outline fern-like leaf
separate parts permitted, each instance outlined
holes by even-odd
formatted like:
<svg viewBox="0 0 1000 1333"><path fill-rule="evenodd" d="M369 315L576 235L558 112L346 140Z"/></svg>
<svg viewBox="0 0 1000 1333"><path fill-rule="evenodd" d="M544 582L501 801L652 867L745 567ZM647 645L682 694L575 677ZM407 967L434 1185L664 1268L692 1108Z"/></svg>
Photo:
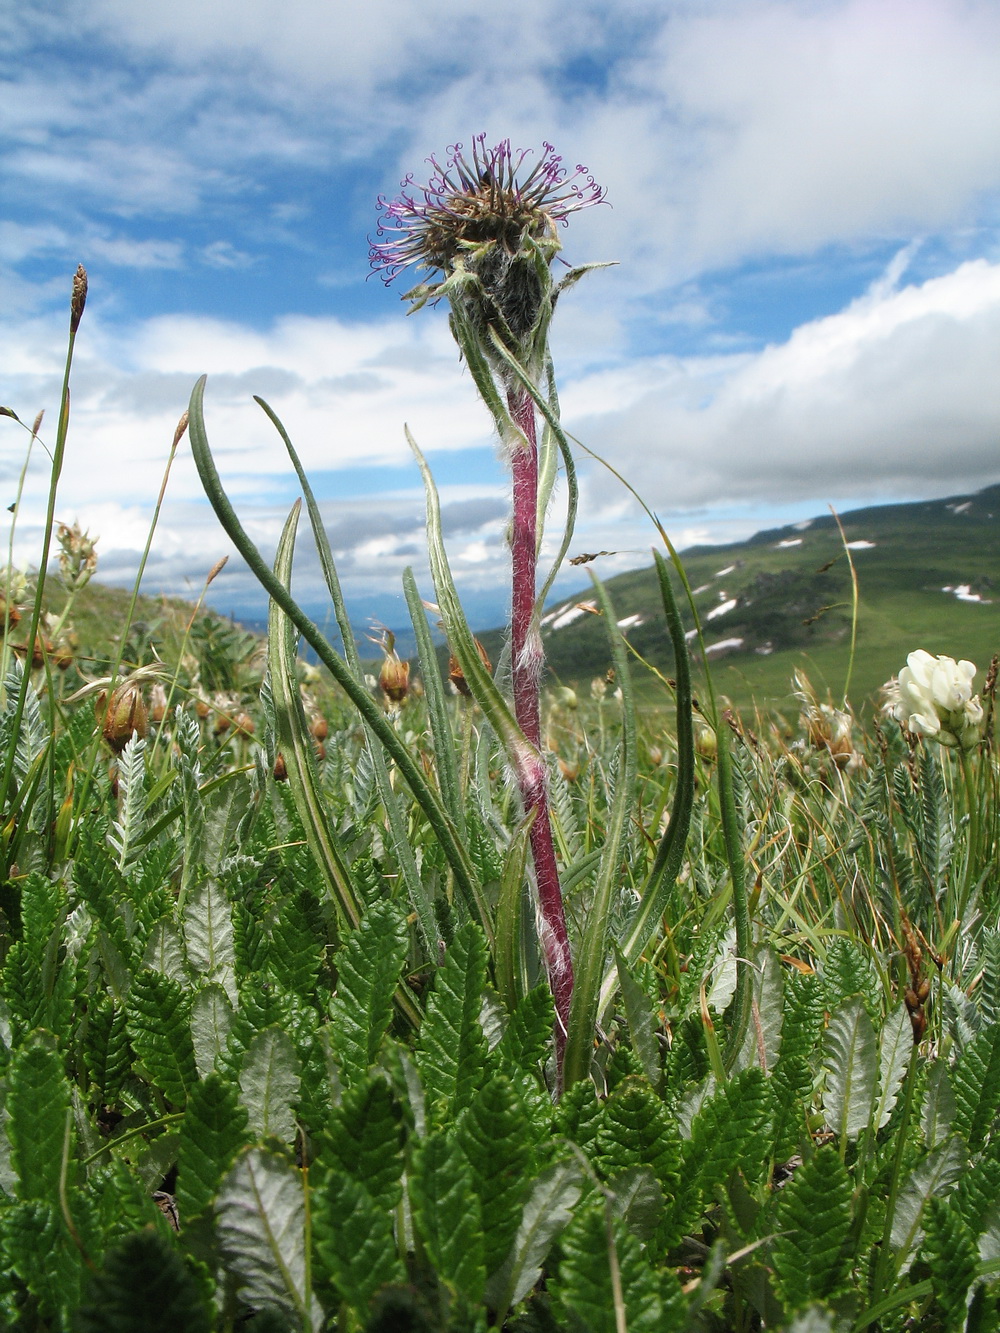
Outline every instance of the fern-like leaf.
<svg viewBox="0 0 1000 1333"><path fill-rule="evenodd" d="M373 1296L384 1285L404 1282L406 1274L396 1250L391 1213L374 1200L355 1176L333 1171L313 1196L313 1234L318 1259L335 1287L340 1300L348 1305L358 1319L365 1318Z"/></svg>
<svg viewBox="0 0 1000 1333"><path fill-rule="evenodd" d="M337 993L330 1006L335 1049L344 1081L349 1084L362 1080L373 1063L392 1015L392 999L406 957L407 933L401 910L392 901L384 900L369 907L356 930L351 933L335 960L338 978Z"/></svg>
<svg viewBox="0 0 1000 1333"><path fill-rule="evenodd" d="M682 1166L681 1140L664 1104L644 1079L628 1078L616 1088L605 1104L596 1146L596 1164L609 1180L635 1167L649 1167L666 1200L672 1201L677 1192Z"/></svg>
<svg viewBox="0 0 1000 1333"><path fill-rule="evenodd" d="M11 1145L12 1164L18 1179L18 1191L20 1199L57 1200L64 1141L70 1105L70 1093L59 1053L39 1042L22 1049L12 1062L7 1095L8 1133Z"/></svg>
<svg viewBox="0 0 1000 1333"><path fill-rule="evenodd" d="M790 1311L799 1311L811 1302L824 1300L838 1295L845 1281L850 1263L850 1254L846 1244L851 1224L851 1180L839 1156L831 1145L820 1149L797 1171L781 1193L774 1224L777 1234L771 1253L779 1295Z"/></svg>
<svg viewBox="0 0 1000 1333"><path fill-rule="evenodd" d="M82 1333L194 1333L210 1333L213 1323L196 1281L173 1246L162 1236L149 1229L130 1235L106 1256L102 1270L92 1280L86 1302L79 1312L76 1328Z"/></svg>
<svg viewBox="0 0 1000 1333"><path fill-rule="evenodd" d="M156 1085L175 1106L183 1107L189 1091L198 1078L189 1023L190 1005L189 998L177 983L157 972L145 971L135 977L128 998L128 1032L132 1048Z"/></svg>
<svg viewBox="0 0 1000 1333"><path fill-rule="evenodd" d="M445 1132L431 1132L418 1147L410 1180L414 1222L440 1279L452 1290L474 1304L482 1299L485 1281L484 1246L479 1199L474 1191L472 1170L456 1139Z"/></svg>
<svg viewBox="0 0 1000 1333"><path fill-rule="evenodd" d="M375 1076L352 1086L345 1092L342 1103L330 1115L325 1137L336 1173L351 1176L363 1185L374 1205L388 1214L400 1201L403 1169L401 1112L385 1079Z"/></svg>
<svg viewBox="0 0 1000 1333"><path fill-rule="evenodd" d="M418 1066L424 1083L428 1102L442 1121L468 1105L483 1079L487 1053L487 1044L479 1019L481 999L486 980L486 950L482 934L469 922L456 936L435 976L434 986L421 1029L417 1053Z"/></svg>
<svg viewBox="0 0 1000 1333"><path fill-rule="evenodd" d="M247 1110L239 1102L234 1085L213 1072L196 1085L189 1098L181 1125L178 1146L178 1171L176 1197L181 1216L185 1223L209 1207L223 1177L230 1167L237 1153L249 1140Z"/></svg>
<svg viewBox="0 0 1000 1333"><path fill-rule="evenodd" d="M945 1333L962 1333L966 1326L966 1306L968 1294L977 1273L978 1250L975 1236L958 1211L946 1200L930 1199L925 1216L925 1233L922 1249L922 1255L930 1270L935 1306Z"/></svg>
<svg viewBox="0 0 1000 1333"><path fill-rule="evenodd" d="M621 1221L609 1217L603 1200L580 1207L561 1239L562 1254L556 1291L557 1304L566 1312L571 1327L581 1327L592 1333L617 1333L624 1326L632 1333L671 1333L686 1326L674 1320L665 1322L658 1277L644 1257L640 1243Z"/></svg>
<svg viewBox="0 0 1000 1333"><path fill-rule="evenodd" d="M1000 1110L1000 1026L994 1025L977 1035L962 1053L951 1072L951 1084L955 1100L956 1110L953 1128L964 1136L971 1150L976 1151L981 1147Z"/></svg>
<svg viewBox="0 0 1000 1333"><path fill-rule="evenodd" d="M501 1074L496 1074L481 1088L459 1120L458 1134L459 1142L472 1169L473 1188L479 1199L484 1242L485 1272L491 1275L505 1258L519 1226L523 1200L531 1180L532 1144L527 1116L509 1080Z"/></svg>
<svg viewBox="0 0 1000 1333"><path fill-rule="evenodd" d="M119 871L124 871L136 855L135 842L143 830L145 807L144 779L145 775L145 739L134 730L117 761L117 769L119 788L119 814L109 833L109 842L117 854L117 864Z"/></svg>

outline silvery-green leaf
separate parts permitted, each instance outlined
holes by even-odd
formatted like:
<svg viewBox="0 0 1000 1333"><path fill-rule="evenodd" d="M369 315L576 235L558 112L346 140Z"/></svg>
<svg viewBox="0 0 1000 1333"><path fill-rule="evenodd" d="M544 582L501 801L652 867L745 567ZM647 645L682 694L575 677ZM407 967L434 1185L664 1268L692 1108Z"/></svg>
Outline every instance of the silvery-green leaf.
<svg viewBox="0 0 1000 1333"><path fill-rule="evenodd" d="M900 1004L887 1018L880 1035L879 1074L879 1091L872 1122L875 1129L881 1129L888 1121L896 1103L899 1086L906 1072L914 1047L912 1026L905 1005Z"/></svg>
<svg viewBox="0 0 1000 1333"><path fill-rule="evenodd" d="M154 925L150 933L142 959L141 968L147 968L160 973L186 987L189 983L179 931L173 921L161 920Z"/></svg>
<svg viewBox="0 0 1000 1333"><path fill-rule="evenodd" d="M305 1205L300 1172L281 1157L258 1147L243 1152L223 1181L216 1199L217 1231L228 1269L239 1279L239 1296L251 1307L276 1310L296 1320L299 1325L319 1330L324 1314L308 1286L306 1276Z"/></svg>
<svg viewBox="0 0 1000 1333"><path fill-rule="evenodd" d="M235 1005L238 1001L235 973L235 955L233 929L230 905L226 895L215 881L207 880L189 897L184 914L184 931L188 961L192 969L207 981L216 982L223 986L230 1001Z"/></svg>
<svg viewBox="0 0 1000 1333"><path fill-rule="evenodd" d="M553 1241L569 1220L582 1192L583 1176L575 1161L562 1161L550 1167L537 1178L525 1204L519 1229L507 1258L501 1267L487 1282L486 1301L503 1313L527 1295L541 1274L543 1264Z"/></svg>
<svg viewBox="0 0 1000 1333"><path fill-rule="evenodd" d="M852 996L835 1010L827 1030L826 1043L824 1105L828 1124L840 1136L854 1137L869 1125L876 1087L877 1069L876 1041L873 1028L860 996Z"/></svg>
<svg viewBox="0 0 1000 1333"><path fill-rule="evenodd" d="M906 1271L922 1235L921 1220L925 1205L930 1198L943 1197L951 1191L966 1163L964 1148L959 1136L952 1136L926 1155L911 1172L901 1188L896 1205L891 1233L891 1245L898 1255L901 1273Z"/></svg>
<svg viewBox="0 0 1000 1333"><path fill-rule="evenodd" d="M923 1103L921 1124L925 1141L929 1148L935 1147L946 1139L952 1131L956 1108L946 1063L940 1059L931 1064Z"/></svg>
<svg viewBox="0 0 1000 1333"><path fill-rule="evenodd" d="M253 1038L244 1056L240 1076L240 1101L247 1109L251 1131L261 1139L273 1137L287 1143L294 1138L296 1128L292 1108L298 1097L300 1082L300 1064L291 1039L282 1029L274 1026L263 1029Z"/></svg>
<svg viewBox="0 0 1000 1333"><path fill-rule="evenodd" d="M198 990L192 1005L191 1018L191 1030L198 1076L203 1078L214 1069L216 1060L221 1053L225 1051L228 1037L233 1024L234 1014L226 993L220 984L211 983Z"/></svg>
<svg viewBox="0 0 1000 1333"><path fill-rule="evenodd" d="M723 1013L730 1003L736 988L737 966L735 955L736 934L734 929L729 929L720 942L714 963L707 995L708 1007L718 1013Z"/></svg>
<svg viewBox="0 0 1000 1333"><path fill-rule="evenodd" d="M783 978L780 960L772 948L757 953L751 1018L743 1044L734 1063L733 1072L737 1072L751 1065L758 1065L768 1073L774 1066L780 1053L783 1013ZM733 959L733 978L735 990L735 959Z"/></svg>

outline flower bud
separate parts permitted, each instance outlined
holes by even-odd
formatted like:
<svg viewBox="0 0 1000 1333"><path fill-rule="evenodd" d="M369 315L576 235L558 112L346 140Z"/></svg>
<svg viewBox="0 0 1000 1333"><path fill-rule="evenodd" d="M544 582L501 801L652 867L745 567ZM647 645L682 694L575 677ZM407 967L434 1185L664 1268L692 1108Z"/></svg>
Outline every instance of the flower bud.
<svg viewBox="0 0 1000 1333"><path fill-rule="evenodd" d="M394 651L387 654L383 662L378 678L379 687L388 702L398 707L406 699L409 689L409 679L410 665L408 661L402 661Z"/></svg>
<svg viewBox="0 0 1000 1333"><path fill-rule="evenodd" d="M115 753L121 753L134 733L143 739L148 733L149 727L147 711L138 686L132 682L126 680L116 688L108 699L106 691L102 691L97 697L95 708L97 720L101 727L103 739Z"/></svg>

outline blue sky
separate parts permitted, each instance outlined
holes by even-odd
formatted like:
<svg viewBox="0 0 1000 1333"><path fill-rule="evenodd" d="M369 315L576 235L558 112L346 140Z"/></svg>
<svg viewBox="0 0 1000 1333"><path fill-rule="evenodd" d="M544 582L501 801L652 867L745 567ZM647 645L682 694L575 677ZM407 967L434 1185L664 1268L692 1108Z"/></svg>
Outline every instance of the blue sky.
<svg viewBox="0 0 1000 1333"><path fill-rule="evenodd" d="M185 0L154 8L120 0L11 5L0 17L5 66L0 82L0 399L28 421L43 407L54 430L70 275L84 261L92 291L78 346L72 430L57 515L100 534L101 578L126 581L143 544L174 426L197 375L207 371L209 430L227 486L262 546L273 544L296 490L278 443L251 398L261 393L283 417L315 481L355 617L399 618L402 567L423 567L421 490L402 435L406 421L429 455L441 487L451 555L474 622L491 625L504 616L506 490L486 416L458 362L442 309L406 318L400 292L366 276L376 197L451 143L480 131L527 146L550 140L571 164L583 160L607 188L610 205L575 215L564 239L570 261L617 260L579 285L559 308L553 340L567 426L625 474L683 543L730 540L825 509L973 490L1000 477L1000 7L983 0L509 0L491 12L453 0L388 0L378 7L328 0ZM228 543L207 512L186 450L172 473L145 588L194 595ZM586 461L577 550L617 550L598 567L606 575L646 562L653 535L629 495ZM47 472L40 452L30 468L15 540L19 559L30 561L43 511ZM234 560L211 590L219 609L259 616L263 604ZM24 434L0 420L0 476L11 495L24 458ZM319 609L318 572L304 544L298 588Z"/></svg>

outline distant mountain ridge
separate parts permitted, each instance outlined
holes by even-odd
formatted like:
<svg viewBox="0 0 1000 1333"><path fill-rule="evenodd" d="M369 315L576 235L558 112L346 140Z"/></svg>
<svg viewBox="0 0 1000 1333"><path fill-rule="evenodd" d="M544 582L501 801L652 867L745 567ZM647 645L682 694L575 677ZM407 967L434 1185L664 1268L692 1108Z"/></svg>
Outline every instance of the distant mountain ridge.
<svg viewBox="0 0 1000 1333"><path fill-rule="evenodd" d="M906 653L917 647L973 660L983 669L1000 646L1000 487L997 483L978 492L936 500L866 507L840 514L844 541L831 514L760 532L744 542L688 548L681 555L702 624L707 657L717 663L734 695L766 701L786 696L792 669L798 665L827 677L834 692L849 658L852 592L845 540L857 572L860 590L857 654L851 694L859 701L902 666ZM576 597L562 598L546 611L541 627L551 673L565 682L580 681L605 671L610 664L606 627L592 609L592 593L584 586ZM660 668L669 668L673 659L653 567L614 576L606 581L619 627L637 653ZM496 630L480 636L493 656L504 632ZM684 607L693 650L696 642L691 613Z"/></svg>

